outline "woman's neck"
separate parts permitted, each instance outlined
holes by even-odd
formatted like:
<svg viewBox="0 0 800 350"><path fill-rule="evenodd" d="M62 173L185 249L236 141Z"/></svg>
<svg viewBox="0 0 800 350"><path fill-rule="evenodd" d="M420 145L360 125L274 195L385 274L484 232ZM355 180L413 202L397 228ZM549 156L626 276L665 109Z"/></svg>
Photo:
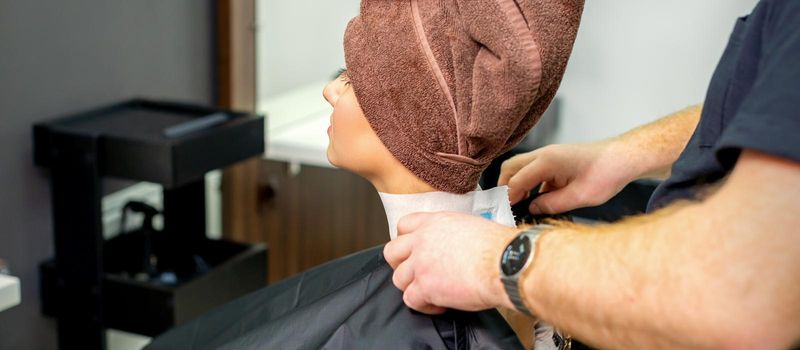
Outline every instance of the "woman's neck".
<svg viewBox="0 0 800 350"><path fill-rule="evenodd" d="M424 182L396 181L373 181L372 183L376 190L381 193L398 194L412 194L438 191L436 189Z"/></svg>
<svg viewBox="0 0 800 350"><path fill-rule="evenodd" d="M379 172L370 176L365 176L368 181L373 185L378 192L392 194L410 194L432 192L438 191L437 189L420 179L409 170L403 166L398 161L397 164L392 164L392 166L383 167Z"/></svg>

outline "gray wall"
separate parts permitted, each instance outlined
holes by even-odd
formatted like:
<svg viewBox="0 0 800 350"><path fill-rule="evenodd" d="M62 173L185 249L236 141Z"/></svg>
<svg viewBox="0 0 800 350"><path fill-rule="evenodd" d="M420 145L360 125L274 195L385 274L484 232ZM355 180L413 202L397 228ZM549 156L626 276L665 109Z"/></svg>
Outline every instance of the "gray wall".
<svg viewBox="0 0 800 350"><path fill-rule="evenodd" d="M0 257L8 260L13 274L22 279L22 304L0 314L0 349L55 349L55 323L39 314L37 264L52 254L51 216L47 173L33 166L31 158L31 125L35 122L136 96L174 99L191 102L211 103L213 92L212 6L210 1L186 0L137 0L133 1L83 0L0 0L0 225Z"/></svg>

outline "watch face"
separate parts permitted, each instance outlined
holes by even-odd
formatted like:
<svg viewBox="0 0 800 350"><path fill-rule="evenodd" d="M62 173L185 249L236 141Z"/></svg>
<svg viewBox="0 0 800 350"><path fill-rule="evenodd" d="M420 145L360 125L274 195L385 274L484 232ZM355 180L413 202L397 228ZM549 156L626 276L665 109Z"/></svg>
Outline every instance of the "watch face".
<svg viewBox="0 0 800 350"><path fill-rule="evenodd" d="M519 236L509 244L503 253L501 261L501 268L505 276L510 276L515 275L523 269L531 252L531 243L529 237L526 235Z"/></svg>

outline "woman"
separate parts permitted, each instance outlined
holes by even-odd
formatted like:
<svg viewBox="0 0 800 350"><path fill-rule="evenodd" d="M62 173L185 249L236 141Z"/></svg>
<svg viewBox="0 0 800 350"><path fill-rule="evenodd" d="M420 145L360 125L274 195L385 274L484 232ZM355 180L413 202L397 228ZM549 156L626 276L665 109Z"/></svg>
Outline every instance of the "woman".
<svg viewBox="0 0 800 350"><path fill-rule="evenodd" d="M345 55L349 70L331 83L323 93L334 108L330 123L328 156L331 163L367 178L382 195L390 225L406 212L424 210L460 210L513 224L505 190L475 191L481 173L493 159L514 146L537 121L554 96L569 57L583 5L583 0L450 0L432 1L410 0L362 0L360 15L351 21L345 35ZM149 348L301 348L350 349L382 347L448 349L486 348L491 349L522 348L520 343L496 311L468 313L451 311L439 316L420 315L404 306L401 292L392 286L391 269L382 259L380 246L324 265L221 307L155 340Z"/></svg>

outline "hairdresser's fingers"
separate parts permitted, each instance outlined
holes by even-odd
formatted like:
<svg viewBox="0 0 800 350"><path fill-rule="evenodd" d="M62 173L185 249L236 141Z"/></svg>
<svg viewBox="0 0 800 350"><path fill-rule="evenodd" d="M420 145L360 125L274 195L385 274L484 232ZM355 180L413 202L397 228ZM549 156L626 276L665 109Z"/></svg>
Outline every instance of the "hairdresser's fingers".
<svg viewBox="0 0 800 350"><path fill-rule="evenodd" d="M512 204L514 204L525 198L525 195L542 182L550 180L553 177L549 170L547 162L541 159L538 159L528 164L519 171L510 179L508 184L509 188L509 197Z"/></svg>
<svg viewBox="0 0 800 350"><path fill-rule="evenodd" d="M554 191L557 189L556 187L551 185L550 182L544 181L541 185L539 191L539 193L545 193Z"/></svg>
<svg viewBox="0 0 800 350"><path fill-rule="evenodd" d="M574 186L569 186L550 192L542 194L530 203L529 210L533 215L548 214L558 214L584 206L582 196L576 191Z"/></svg>
<svg viewBox="0 0 800 350"><path fill-rule="evenodd" d="M517 187L511 187L511 185L509 185L508 189L508 193L510 204L513 205L526 198L530 191L527 191L521 188Z"/></svg>
<svg viewBox="0 0 800 350"><path fill-rule="evenodd" d="M395 286L399 289L405 291L409 285L413 282L414 278L414 270L413 263L407 260L399 265L394 271L392 279Z"/></svg>
<svg viewBox="0 0 800 350"><path fill-rule="evenodd" d="M386 261L393 269L398 267L401 264L408 259L412 251L412 247L414 239L414 236L398 236L396 239L391 241L384 246L383 254Z"/></svg>
<svg viewBox="0 0 800 350"><path fill-rule="evenodd" d="M445 312L446 308L436 306L431 304L427 302L425 298L423 297L421 289L417 287L413 282L412 284L407 287L403 294L403 299L405 304L412 309L427 314L441 314Z"/></svg>
<svg viewBox="0 0 800 350"><path fill-rule="evenodd" d="M531 162L536 159L536 152L534 151L515 156L505 161L501 165L501 171L498 180L498 185L500 186L507 185L509 181L518 171Z"/></svg>
<svg viewBox="0 0 800 350"><path fill-rule="evenodd" d="M529 191L522 190L518 188L515 188L509 187L508 191L510 204L513 205L528 197Z"/></svg>
<svg viewBox="0 0 800 350"><path fill-rule="evenodd" d="M433 213L426 213L420 212L410 214L403 217L398 221L397 227L397 231L398 237L408 234L413 233L429 220Z"/></svg>

